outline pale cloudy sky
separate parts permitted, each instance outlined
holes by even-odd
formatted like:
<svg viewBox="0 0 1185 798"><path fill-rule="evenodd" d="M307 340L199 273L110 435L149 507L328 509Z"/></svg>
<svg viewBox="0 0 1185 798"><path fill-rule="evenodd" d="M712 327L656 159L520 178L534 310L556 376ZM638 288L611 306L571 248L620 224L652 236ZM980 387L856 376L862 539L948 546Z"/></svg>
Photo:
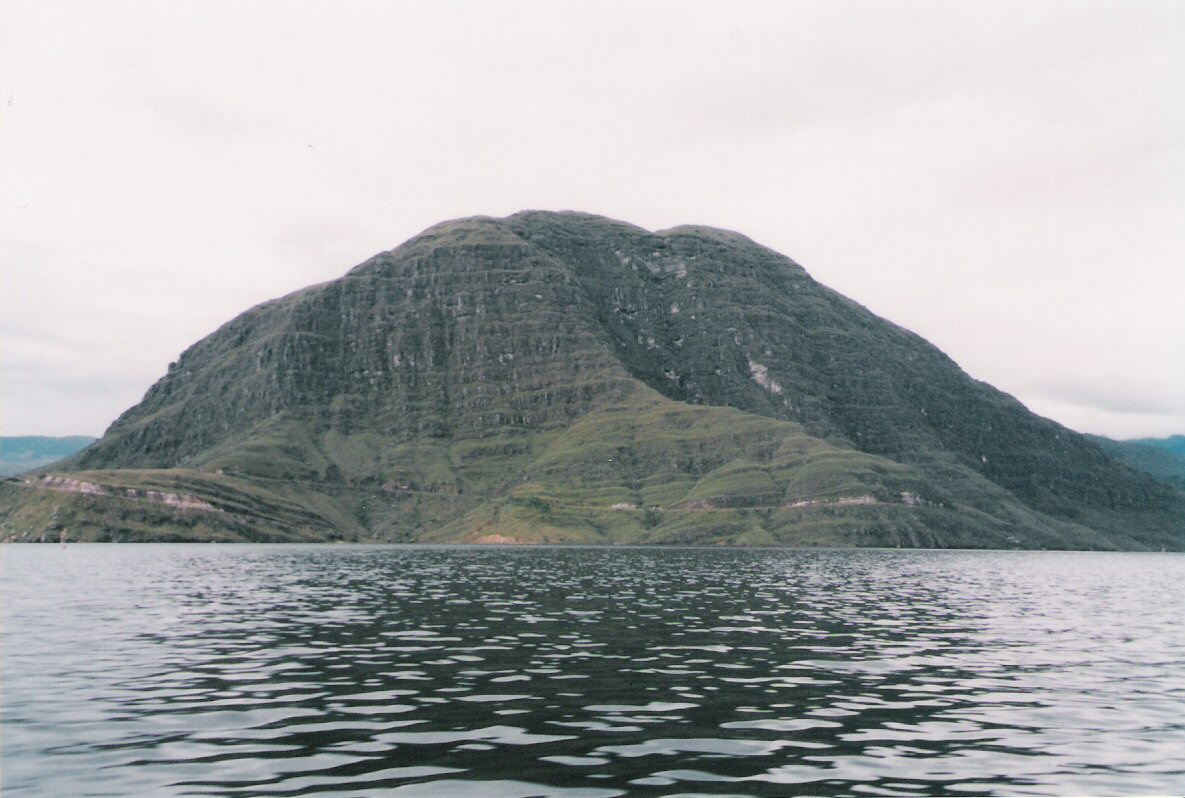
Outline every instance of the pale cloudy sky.
<svg viewBox="0 0 1185 798"><path fill-rule="evenodd" d="M5 0L0 6L0 434L97 434L138 399L185 347L255 303L328 279L442 219L531 208L587 210L655 229L694 222L737 230L802 262L812 276L937 344L969 372L1074 429L1120 437L1185 433L1185 3L1176 0L928 2L556 2L394 2Z"/></svg>

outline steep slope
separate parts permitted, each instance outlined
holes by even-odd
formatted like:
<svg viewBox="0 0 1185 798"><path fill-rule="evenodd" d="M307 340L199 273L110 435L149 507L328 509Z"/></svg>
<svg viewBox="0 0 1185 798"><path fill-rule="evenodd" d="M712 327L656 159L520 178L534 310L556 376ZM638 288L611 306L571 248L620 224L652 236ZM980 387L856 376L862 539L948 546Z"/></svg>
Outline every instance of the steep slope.
<svg viewBox="0 0 1185 798"><path fill-rule="evenodd" d="M583 225L569 216L515 218L514 224L533 231L531 242L578 262L605 327L612 333L619 356L640 379L671 398L698 403L730 405L752 412L800 422L813 434L906 462L923 462L950 457L1007 489L1038 510L1074 519L1092 512L1168 506L1169 495L1134 471L1119 468L1089 440L1030 413L1012 398L971 379L935 347L813 281L797 264L736 234L695 228L678 228L651 236L629 238L596 225Z"/></svg>
<svg viewBox="0 0 1185 798"><path fill-rule="evenodd" d="M254 539L325 537L404 540L507 539L566 541L1145 548L1182 546L1185 496L1113 460L1091 441L1026 411L1016 400L970 378L933 346L813 281L799 265L735 233L687 226L657 233L588 214L527 212L504 219L476 218L444 223L358 266L342 278L254 308L187 350L145 397L68 466L98 485L142 484L209 499L202 535L237 538L230 520L253 515L248 501L218 503L209 486L240 497L266 490L260 505L300 507L299 516L262 513L251 528ZM89 510L57 491L55 527L73 526L78 534L120 537L111 507L132 501L119 492L89 493ZM9 486L0 493L0 506L23 506L20 534L35 534L31 494L45 505L49 486Z"/></svg>

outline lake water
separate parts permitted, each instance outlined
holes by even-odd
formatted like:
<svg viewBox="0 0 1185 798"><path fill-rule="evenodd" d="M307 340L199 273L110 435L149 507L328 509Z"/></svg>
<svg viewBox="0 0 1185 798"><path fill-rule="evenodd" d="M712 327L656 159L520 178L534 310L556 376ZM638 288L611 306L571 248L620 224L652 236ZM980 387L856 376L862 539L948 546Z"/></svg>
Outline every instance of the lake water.
<svg viewBox="0 0 1185 798"><path fill-rule="evenodd" d="M1185 791L1185 554L571 548L126 545L0 546L3 568L1 788L4 796L253 795L572 797L631 796L1115 795Z"/></svg>

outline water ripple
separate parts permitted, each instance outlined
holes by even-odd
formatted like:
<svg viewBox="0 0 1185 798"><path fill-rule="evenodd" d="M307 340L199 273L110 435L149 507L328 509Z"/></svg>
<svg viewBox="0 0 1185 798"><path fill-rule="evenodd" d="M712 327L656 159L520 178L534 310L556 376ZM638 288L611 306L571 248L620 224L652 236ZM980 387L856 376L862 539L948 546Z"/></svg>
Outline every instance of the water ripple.
<svg viewBox="0 0 1185 798"><path fill-rule="evenodd" d="M1185 780L1185 558L1180 555L861 551L782 551L420 547L4 546L1 594L3 795L346 795L531 797L1017 794L1022 795L1171 793Z"/></svg>

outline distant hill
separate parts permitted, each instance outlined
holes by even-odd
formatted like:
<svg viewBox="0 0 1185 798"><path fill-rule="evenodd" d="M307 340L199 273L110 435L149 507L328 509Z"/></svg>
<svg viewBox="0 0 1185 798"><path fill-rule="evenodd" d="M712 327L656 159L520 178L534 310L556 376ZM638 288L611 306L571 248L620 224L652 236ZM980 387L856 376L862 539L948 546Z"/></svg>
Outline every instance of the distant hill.
<svg viewBox="0 0 1185 798"><path fill-rule="evenodd" d="M1112 455L1130 465L1180 489L1185 490L1185 435L1177 435L1162 439L1140 439L1117 441L1097 436L1089 436Z"/></svg>
<svg viewBox="0 0 1185 798"><path fill-rule="evenodd" d="M73 538L132 540L335 540L1150 549L1185 548L1185 494L1120 462L1083 436L1030 412L1012 397L971 378L937 348L813 280L799 264L734 232L691 225L653 233L629 224L583 213L526 212L502 219L479 217L442 223L334 280L255 307L190 347L158 382L94 444L43 479L0 484L0 531L11 540Z"/></svg>
<svg viewBox="0 0 1185 798"><path fill-rule="evenodd" d="M43 466L73 455L93 442L97 439L90 436L51 437L39 436L8 437L0 436L0 476L10 476Z"/></svg>
<svg viewBox="0 0 1185 798"><path fill-rule="evenodd" d="M1165 450L1180 456L1185 457L1185 435L1175 435L1165 438L1151 438L1135 439L1124 442L1128 443L1149 446Z"/></svg>

